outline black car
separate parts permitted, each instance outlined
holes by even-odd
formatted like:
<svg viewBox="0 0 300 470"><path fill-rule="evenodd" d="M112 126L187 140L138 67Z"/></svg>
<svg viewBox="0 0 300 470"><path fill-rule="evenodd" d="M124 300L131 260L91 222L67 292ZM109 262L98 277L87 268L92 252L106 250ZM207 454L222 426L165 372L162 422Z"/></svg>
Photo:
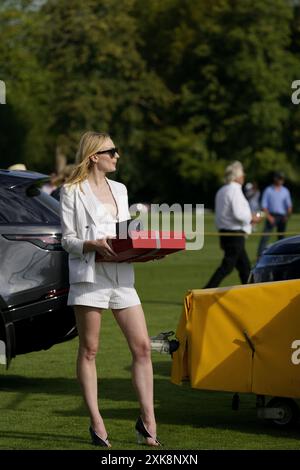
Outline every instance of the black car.
<svg viewBox="0 0 300 470"><path fill-rule="evenodd" d="M16 171L0 170L0 337L0 360L8 366L11 359L17 355L49 348L53 345L74 338L77 334L73 309L67 306L68 282L68 274L67 253L61 248L61 232L58 202L39 188L45 183L46 175L25 171Z"/></svg>
<svg viewBox="0 0 300 470"><path fill-rule="evenodd" d="M294 279L300 278L300 235L286 238L276 242L271 245L265 250L255 266L252 270L250 277L250 282L256 282L254 283Z"/></svg>

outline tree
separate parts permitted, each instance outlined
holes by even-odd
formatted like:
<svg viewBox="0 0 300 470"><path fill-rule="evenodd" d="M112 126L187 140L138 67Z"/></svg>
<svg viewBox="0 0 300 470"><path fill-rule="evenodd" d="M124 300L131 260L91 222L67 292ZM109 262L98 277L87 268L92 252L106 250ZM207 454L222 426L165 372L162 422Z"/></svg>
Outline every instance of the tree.
<svg viewBox="0 0 300 470"><path fill-rule="evenodd" d="M133 0L104 0L100 2L96 0L75 0L71 2L64 0L49 0L40 11L42 24L40 42L39 60L50 73L55 89L55 99L52 104L53 123L51 129L51 133L57 145L64 148L70 159L74 158L75 150L82 132L91 129L109 132L122 148L126 149L123 161L122 178L138 187L139 183L135 168L139 150L144 139L144 127L147 120L155 119L152 109L156 102L166 101L167 92L156 75L146 70L145 64L136 47L138 40L134 18L131 14ZM133 154L126 157L126 152Z"/></svg>
<svg viewBox="0 0 300 470"><path fill-rule="evenodd" d="M238 159L244 162L251 178L263 179L271 167L286 168L292 176L292 170L287 153L286 138L290 116L290 85L300 60L290 52L290 37L293 8L284 0L216 0L212 2L208 0L170 0L163 6L156 2L151 14L144 16L141 33L145 39L143 51L149 63L176 97L172 114L173 121L167 124L174 129L173 158L177 163L177 171L183 181L189 181L191 186L197 185L200 194L207 191L207 182L215 181L214 186L220 183L223 168L230 161Z"/></svg>
<svg viewBox="0 0 300 470"><path fill-rule="evenodd" d="M36 45L34 41L34 33L36 26L36 15L31 12L31 16L27 14L27 8L30 8L30 2L7 1L2 6L0 13L1 40L0 45L0 78L6 82L7 96L7 104L1 107L0 122L3 133L0 141L3 167L21 160L26 163L29 168L44 167L41 163L46 156L45 141L49 119L47 111L48 107L49 87L47 71L43 69L37 61L36 50Z"/></svg>
<svg viewBox="0 0 300 470"><path fill-rule="evenodd" d="M65 154L72 162L81 132L90 129L109 131L122 151L118 177L130 186L130 192L136 198L145 200L212 203L215 190L222 180L223 171L228 162L237 159L245 164L249 178L263 182L271 169L284 169L295 183L299 185L299 107L293 106L290 99L292 80L299 78L299 7L285 0L156 0L71 0L4 0L0 7L0 25L2 30L0 76L7 83L8 103L0 109L0 122L3 130L0 142L5 166L23 156L29 167L48 172L53 168L56 153Z"/></svg>

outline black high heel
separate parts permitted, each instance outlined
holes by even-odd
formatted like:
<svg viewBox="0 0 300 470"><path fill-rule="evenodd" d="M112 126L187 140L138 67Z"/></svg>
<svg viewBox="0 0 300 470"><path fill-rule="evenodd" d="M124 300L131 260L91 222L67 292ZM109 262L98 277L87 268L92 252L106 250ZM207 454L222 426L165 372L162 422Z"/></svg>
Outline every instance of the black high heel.
<svg viewBox="0 0 300 470"><path fill-rule="evenodd" d="M106 447L110 447L108 440L108 436L107 435L106 439L102 439L93 429L90 425L89 430L93 445L97 446Z"/></svg>
<svg viewBox="0 0 300 470"><path fill-rule="evenodd" d="M158 445L158 446L162 446L162 444L158 439L156 436L155 438L147 431L140 415L136 423L135 427L137 438L137 443L140 444L144 443L146 439L146 438L150 438L154 440Z"/></svg>

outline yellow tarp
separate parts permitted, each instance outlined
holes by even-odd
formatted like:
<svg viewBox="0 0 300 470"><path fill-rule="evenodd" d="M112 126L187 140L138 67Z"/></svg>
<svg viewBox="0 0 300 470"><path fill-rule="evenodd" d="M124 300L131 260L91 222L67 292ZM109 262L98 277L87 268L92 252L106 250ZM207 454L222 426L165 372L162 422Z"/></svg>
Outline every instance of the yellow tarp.
<svg viewBox="0 0 300 470"><path fill-rule="evenodd" d="M172 382L179 385L183 379L189 379L192 388L238 392L250 392L266 395L300 398L300 280L283 281L213 289L193 290L188 293L185 299L183 312L177 330L176 335L180 343L179 349L173 354L172 371Z"/></svg>

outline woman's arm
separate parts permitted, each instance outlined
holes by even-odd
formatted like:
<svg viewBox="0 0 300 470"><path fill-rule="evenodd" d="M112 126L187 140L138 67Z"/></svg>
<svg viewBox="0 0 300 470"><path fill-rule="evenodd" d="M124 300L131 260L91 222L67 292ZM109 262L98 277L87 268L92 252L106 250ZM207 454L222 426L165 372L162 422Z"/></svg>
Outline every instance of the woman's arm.
<svg viewBox="0 0 300 470"><path fill-rule="evenodd" d="M84 240L79 239L77 235L75 221L76 219L74 199L74 191L67 191L64 185L61 190L60 206L60 210L62 231L62 246L66 251L70 253L78 256L82 256L83 250Z"/></svg>
<svg viewBox="0 0 300 470"><path fill-rule="evenodd" d="M107 238L103 238L103 239L92 240L88 240L84 241L83 248L83 252L86 253L95 251L105 258L109 258L117 256L117 255L110 246Z"/></svg>

